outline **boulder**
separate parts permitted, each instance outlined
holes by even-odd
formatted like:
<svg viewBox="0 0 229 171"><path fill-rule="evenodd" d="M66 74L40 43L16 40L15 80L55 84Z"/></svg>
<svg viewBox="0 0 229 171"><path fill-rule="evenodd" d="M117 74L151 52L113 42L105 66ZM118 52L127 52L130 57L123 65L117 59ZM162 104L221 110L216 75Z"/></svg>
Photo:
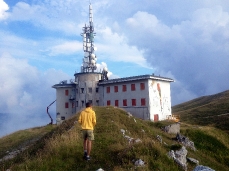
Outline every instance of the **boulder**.
<svg viewBox="0 0 229 171"><path fill-rule="evenodd" d="M180 133L180 123L174 123L176 124L172 124L164 127L163 130L164 131L170 134L175 134Z"/></svg>
<svg viewBox="0 0 229 171"><path fill-rule="evenodd" d="M174 159L175 162L182 168L186 171L187 169L187 161L186 157L188 152L184 146L181 148L181 149L174 152L172 149L168 154L169 157Z"/></svg>
<svg viewBox="0 0 229 171"><path fill-rule="evenodd" d="M193 171L216 171L206 166L199 165L198 167L197 165Z"/></svg>
<svg viewBox="0 0 229 171"><path fill-rule="evenodd" d="M176 137L177 141L181 142L184 146L189 147L193 150L196 151L196 149L194 145L194 142L189 140L189 138L184 136L179 133L177 133Z"/></svg>

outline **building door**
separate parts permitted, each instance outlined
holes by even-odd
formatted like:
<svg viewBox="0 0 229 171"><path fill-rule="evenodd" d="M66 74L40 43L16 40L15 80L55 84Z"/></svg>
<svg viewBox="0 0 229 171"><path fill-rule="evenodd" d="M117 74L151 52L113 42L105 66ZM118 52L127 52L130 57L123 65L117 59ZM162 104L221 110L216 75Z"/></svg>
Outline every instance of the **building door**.
<svg viewBox="0 0 229 171"><path fill-rule="evenodd" d="M158 114L154 114L154 121L158 121L159 119L159 118Z"/></svg>

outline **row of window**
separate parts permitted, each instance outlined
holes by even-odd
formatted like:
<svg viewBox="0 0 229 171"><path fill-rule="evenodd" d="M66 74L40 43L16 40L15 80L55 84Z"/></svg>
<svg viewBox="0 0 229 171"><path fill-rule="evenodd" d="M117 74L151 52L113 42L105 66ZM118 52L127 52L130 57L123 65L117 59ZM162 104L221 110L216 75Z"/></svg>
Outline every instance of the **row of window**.
<svg viewBox="0 0 229 171"><path fill-rule="evenodd" d="M119 100L115 100L114 103L114 105L118 107L119 106L121 105L122 106L128 106L128 100L126 99L121 100L123 101ZM80 105L78 101L74 102L76 103L72 102L71 103L67 102L65 104L65 108L69 108L71 104L71 108L79 107L79 105ZM135 99L131 99L129 106L136 106L137 102L137 100ZM140 101L140 105L142 106L146 106L146 100L145 98L141 98ZM81 101L81 107L85 107L85 101ZM111 100L107 100L107 106L110 106L111 104ZM99 105L99 100L96 100L96 104ZM92 103L92 100L90 100L88 101ZM122 101L122 105L121 104Z"/></svg>
<svg viewBox="0 0 229 171"><path fill-rule="evenodd" d="M82 88L78 89L76 89L76 92L78 95L80 89L80 92L81 93L85 93L85 88ZM92 93L92 87L89 87L87 93ZM65 96L68 96L69 94L69 90L65 90ZM98 93L99 89L97 87L96 89L96 93Z"/></svg>
<svg viewBox="0 0 229 171"><path fill-rule="evenodd" d="M118 107L118 106L136 106L137 102L137 100L135 99L131 99L129 102L131 104L128 105L128 100L126 99L121 100L123 101L116 100L114 101L114 105ZM140 101L141 106L146 106L146 99L145 98L141 98ZM107 100L107 106L111 105L111 100Z"/></svg>
<svg viewBox="0 0 229 171"><path fill-rule="evenodd" d="M85 93L85 88L82 88L78 89L76 89L76 92L78 95L80 89L80 92L81 93ZM135 91L136 90L136 86L135 84L131 84L130 87L131 91ZM140 83L140 90L145 90L145 83ZM127 91L127 85L122 85L122 90L120 91L125 92ZM119 86L114 86L114 92L119 92ZM109 93L111 92L111 87L109 86L107 87L106 88L106 92ZM92 87L89 87L87 93L92 93ZM65 95L68 96L69 94L69 90L65 90ZM97 94L99 90L99 89L97 86L96 91Z"/></svg>
<svg viewBox="0 0 229 171"><path fill-rule="evenodd" d="M71 105L71 108L80 107L78 106L85 107L85 101L81 101L79 104L79 101L74 102L76 103L72 102L68 103L70 102L65 102L65 108L69 108L70 107L69 104ZM98 107L99 104L99 100L96 100L96 104ZM92 103L92 100L88 100L88 102Z"/></svg>
<svg viewBox="0 0 229 171"><path fill-rule="evenodd" d="M131 84L130 87L131 91L135 91L136 89L136 85L135 84ZM122 85L121 89L122 87L122 90L120 91L125 92L127 91L127 85ZM145 83L140 83L140 90L145 90ZM114 93L119 92L119 86L114 86L114 92L116 92ZM109 93L111 92L111 87L109 86L107 87L106 88L106 92Z"/></svg>

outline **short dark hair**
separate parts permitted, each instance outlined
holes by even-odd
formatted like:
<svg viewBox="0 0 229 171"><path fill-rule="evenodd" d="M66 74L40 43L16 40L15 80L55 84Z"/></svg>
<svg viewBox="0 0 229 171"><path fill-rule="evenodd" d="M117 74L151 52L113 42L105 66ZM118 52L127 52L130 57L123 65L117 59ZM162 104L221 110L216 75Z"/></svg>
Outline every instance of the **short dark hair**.
<svg viewBox="0 0 229 171"><path fill-rule="evenodd" d="M86 108L89 107L93 106L92 105L92 103L91 102L87 102L86 104Z"/></svg>

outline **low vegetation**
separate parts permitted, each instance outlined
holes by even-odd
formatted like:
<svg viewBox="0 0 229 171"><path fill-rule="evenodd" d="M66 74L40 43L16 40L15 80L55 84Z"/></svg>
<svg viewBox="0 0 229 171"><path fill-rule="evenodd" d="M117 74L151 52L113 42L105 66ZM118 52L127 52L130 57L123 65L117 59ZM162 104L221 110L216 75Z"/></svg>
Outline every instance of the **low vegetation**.
<svg viewBox="0 0 229 171"><path fill-rule="evenodd" d="M197 125L210 126L216 127L229 133L229 90L214 95L206 96L201 97L172 107L173 113L174 114L176 115L180 115L180 118L182 122L193 124Z"/></svg>
<svg viewBox="0 0 229 171"><path fill-rule="evenodd" d="M142 170L146 171L153 170L177 171L182 170L172 159L168 158L167 153L171 150L178 150L183 145L174 140L175 135L168 134L162 131L161 127L172 123L167 121L161 122L155 122L144 121L133 117L129 117L126 112L120 109L112 107L94 107L97 115L97 124L95 130L95 140L93 143L93 148L90 161L83 160L83 150L80 125L76 122L78 114L66 121L61 125L54 128L49 126L42 128L44 131L41 138L32 146L18 155L13 159L5 161L0 163L0 170L4 170L9 169L18 171L22 170L35 171L54 171L73 170L86 171L90 170L94 171L99 169L119 171L126 170ZM200 161L200 164L210 167L216 170L229 170L229 138L223 131L210 127L200 127L187 124L181 123L181 133L189 137L196 145L197 151L188 150L188 157L192 157ZM120 129L125 130L125 135L142 141L137 143L129 142L124 136ZM145 161L145 166L139 167L135 166L133 162L139 159ZM194 164L188 163L188 170L193 170ZM4 144L3 142L8 136L0 138L0 144ZM162 137L163 143L157 140L157 134ZM14 146L14 144L10 144L6 149ZM5 150L2 147L2 152ZM17 136L15 132L14 137Z"/></svg>

